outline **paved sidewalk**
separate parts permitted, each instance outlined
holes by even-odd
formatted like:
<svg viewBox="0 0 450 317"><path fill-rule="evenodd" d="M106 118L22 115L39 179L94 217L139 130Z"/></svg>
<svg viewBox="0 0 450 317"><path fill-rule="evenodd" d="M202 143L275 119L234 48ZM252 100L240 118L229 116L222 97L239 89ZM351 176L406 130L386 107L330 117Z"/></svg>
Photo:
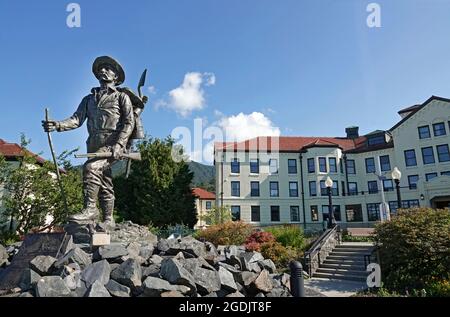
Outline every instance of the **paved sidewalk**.
<svg viewBox="0 0 450 317"><path fill-rule="evenodd" d="M309 288L322 294L328 297L349 297L357 293L357 291L362 290L367 288L366 283L361 282L338 280L318 278L312 278L304 281L304 285Z"/></svg>

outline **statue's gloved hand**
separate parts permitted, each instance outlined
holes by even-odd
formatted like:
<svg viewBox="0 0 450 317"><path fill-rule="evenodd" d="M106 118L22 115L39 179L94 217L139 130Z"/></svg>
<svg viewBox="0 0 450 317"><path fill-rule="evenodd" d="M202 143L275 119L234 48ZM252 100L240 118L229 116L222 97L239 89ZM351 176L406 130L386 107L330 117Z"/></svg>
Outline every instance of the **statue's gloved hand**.
<svg viewBox="0 0 450 317"><path fill-rule="evenodd" d="M148 101L148 97L146 96L142 96L142 98L141 99L144 104L146 104Z"/></svg>
<svg viewBox="0 0 450 317"><path fill-rule="evenodd" d="M51 132L56 130L59 129L59 122L51 120L47 121L43 120L42 122L42 126L43 126L45 132Z"/></svg>
<svg viewBox="0 0 450 317"><path fill-rule="evenodd" d="M121 158L124 152L124 151L123 147L119 144L115 144L111 149L113 158L116 160Z"/></svg>

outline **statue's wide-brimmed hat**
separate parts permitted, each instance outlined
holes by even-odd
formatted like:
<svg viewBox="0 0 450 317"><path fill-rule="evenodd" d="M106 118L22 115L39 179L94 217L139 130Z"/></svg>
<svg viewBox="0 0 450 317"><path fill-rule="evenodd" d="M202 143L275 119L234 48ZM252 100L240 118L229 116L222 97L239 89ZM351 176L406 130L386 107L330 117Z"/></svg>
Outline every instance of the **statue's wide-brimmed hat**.
<svg viewBox="0 0 450 317"><path fill-rule="evenodd" d="M93 64L92 69L93 72L96 77L96 78L100 80L100 71L102 66L107 65L108 65L114 69L118 77L117 80L116 85L119 85L123 83L125 79L125 73L120 63L113 58L108 56L101 56L96 58Z"/></svg>

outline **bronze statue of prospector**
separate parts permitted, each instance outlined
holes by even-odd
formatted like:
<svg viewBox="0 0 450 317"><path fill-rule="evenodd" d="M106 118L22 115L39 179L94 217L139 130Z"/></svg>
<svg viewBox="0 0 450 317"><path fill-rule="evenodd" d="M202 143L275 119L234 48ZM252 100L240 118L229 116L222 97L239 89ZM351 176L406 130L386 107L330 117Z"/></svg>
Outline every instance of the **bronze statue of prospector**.
<svg viewBox="0 0 450 317"><path fill-rule="evenodd" d="M103 155L89 158L83 166L83 180L84 208L80 213L70 216L69 221L81 223L97 220L100 213L97 207L97 198L103 213L103 227L111 229L115 226L113 217L114 201L115 197L113 187L111 166L131 149L133 139L143 138L144 134L140 116L148 97L141 95L140 89L145 79L145 70L138 87L139 96L136 96L132 90L128 88L117 87L125 81L125 75L124 70L116 60L108 56L100 56L93 62L92 71L100 83L100 87L93 88L90 94L84 97L74 114L70 117L61 121L43 121L43 127L46 132L56 131L60 132L79 128L87 119L87 127L89 136L86 142L88 153L111 153L110 158Z"/></svg>

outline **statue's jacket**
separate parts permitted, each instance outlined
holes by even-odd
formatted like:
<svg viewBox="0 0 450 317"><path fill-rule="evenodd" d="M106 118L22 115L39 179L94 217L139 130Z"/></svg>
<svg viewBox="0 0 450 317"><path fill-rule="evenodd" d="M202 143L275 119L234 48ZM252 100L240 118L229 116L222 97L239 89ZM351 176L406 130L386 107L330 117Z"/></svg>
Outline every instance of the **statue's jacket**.
<svg viewBox="0 0 450 317"><path fill-rule="evenodd" d="M110 87L107 92L100 96L100 88L93 88L90 94L84 97L74 114L70 117L59 122L58 131L65 131L74 129L80 127L86 119L89 136L86 142L88 152L95 152L102 148L119 144L124 148L127 144L128 140L134 128L134 119L133 107L129 96L125 93L115 88Z"/></svg>

